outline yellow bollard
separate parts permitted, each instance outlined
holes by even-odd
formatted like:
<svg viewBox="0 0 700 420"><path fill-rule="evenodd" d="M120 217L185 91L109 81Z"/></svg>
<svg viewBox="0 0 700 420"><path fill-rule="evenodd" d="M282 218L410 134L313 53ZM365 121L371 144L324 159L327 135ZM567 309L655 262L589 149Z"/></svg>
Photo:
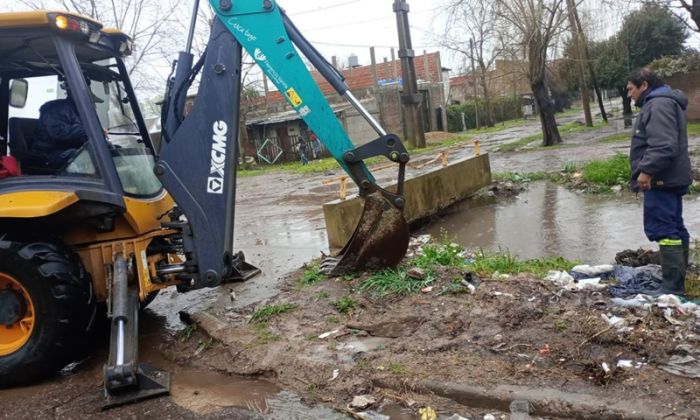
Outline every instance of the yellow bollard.
<svg viewBox="0 0 700 420"><path fill-rule="evenodd" d="M475 156L480 156L480 142L477 138L477 140L474 140L474 150Z"/></svg>
<svg viewBox="0 0 700 420"><path fill-rule="evenodd" d="M447 167L449 163L447 154L444 150L443 152L441 152L439 156L442 162L442 166L445 167Z"/></svg>
<svg viewBox="0 0 700 420"><path fill-rule="evenodd" d="M340 198L341 200L345 200L347 195L347 177L343 175L340 179Z"/></svg>

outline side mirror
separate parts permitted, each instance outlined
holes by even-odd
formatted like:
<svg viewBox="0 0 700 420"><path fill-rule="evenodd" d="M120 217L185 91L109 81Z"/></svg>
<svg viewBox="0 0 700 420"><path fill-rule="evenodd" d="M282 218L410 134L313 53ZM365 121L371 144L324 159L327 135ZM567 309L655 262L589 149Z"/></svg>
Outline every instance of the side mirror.
<svg viewBox="0 0 700 420"><path fill-rule="evenodd" d="M12 79L10 86L10 100L9 105L16 108L23 108L26 103L28 95L28 82L24 79Z"/></svg>

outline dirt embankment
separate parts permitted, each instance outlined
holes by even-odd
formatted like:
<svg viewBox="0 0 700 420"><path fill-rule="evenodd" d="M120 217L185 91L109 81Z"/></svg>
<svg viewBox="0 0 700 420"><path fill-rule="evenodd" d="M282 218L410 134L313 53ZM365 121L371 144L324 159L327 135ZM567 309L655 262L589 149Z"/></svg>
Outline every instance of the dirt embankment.
<svg viewBox="0 0 700 420"><path fill-rule="evenodd" d="M424 291L413 295L381 296L378 292L360 293L354 290L367 278L325 280L302 287L298 281L301 271L289 277L283 292L266 307L280 310L259 322L250 320L253 313L260 315L261 306L242 309L220 308L192 315L192 319L220 343L204 359L209 367L235 374L265 376L313 401L344 409L356 395L368 394L403 404L417 414L420 407L430 406L467 415L480 415L505 408L497 398L463 400L469 407L455 408L438 395L460 400L459 384L485 390L483 394L514 395L515 390L503 391L505 385L528 391L522 395L538 395L555 403L531 402L535 415L570 416L572 407L580 407L581 418L619 418L637 413L641 419L663 416L700 418L699 381L660 371L680 344L698 345L696 318L690 314L673 313L672 324L656 306L648 311L613 306L606 291L567 291L545 281L522 275L505 279L484 279L472 294L461 270L443 268ZM624 324L610 324L612 317L624 318ZM581 395L583 403L566 400L576 394ZM422 281L406 277L407 282ZM556 397L557 392L570 397Z"/></svg>

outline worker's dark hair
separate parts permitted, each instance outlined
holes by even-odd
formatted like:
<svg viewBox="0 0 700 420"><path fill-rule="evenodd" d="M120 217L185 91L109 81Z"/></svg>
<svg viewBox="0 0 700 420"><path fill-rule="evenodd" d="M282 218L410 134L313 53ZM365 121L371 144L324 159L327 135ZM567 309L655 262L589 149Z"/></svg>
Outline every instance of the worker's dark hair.
<svg viewBox="0 0 700 420"><path fill-rule="evenodd" d="M648 84L649 89L653 89L664 86L664 83L659 76L648 68L640 68L635 70L628 75L627 80L639 88L646 81Z"/></svg>

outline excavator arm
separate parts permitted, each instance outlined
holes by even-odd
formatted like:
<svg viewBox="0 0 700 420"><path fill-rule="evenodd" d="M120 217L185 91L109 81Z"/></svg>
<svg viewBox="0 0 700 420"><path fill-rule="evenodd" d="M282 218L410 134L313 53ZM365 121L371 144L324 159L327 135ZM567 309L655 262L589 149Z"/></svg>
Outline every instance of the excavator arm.
<svg viewBox="0 0 700 420"><path fill-rule="evenodd" d="M396 265L404 256L408 243L408 228L403 216L403 185L408 153L397 135L386 133L350 92L342 76L303 36L274 0L210 0L216 14L205 53L195 65L189 52L194 26L192 21L186 51L180 53L174 78L169 87L164 105L163 140L155 171L187 219L179 226L183 231L183 241L193 288L215 286L235 273L236 259L233 253L233 231L241 88L241 58L243 50L247 51L291 106L314 132L357 185L365 202L363 214L352 238L336 258L329 260L325 266L330 274ZM376 139L359 147L355 147L302 59L302 53L340 95L356 108L378 134ZM368 158L381 155L399 165L398 184L394 193L379 187L363 161ZM194 108L183 118L184 100L187 90L198 73L202 73Z"/></svg>

